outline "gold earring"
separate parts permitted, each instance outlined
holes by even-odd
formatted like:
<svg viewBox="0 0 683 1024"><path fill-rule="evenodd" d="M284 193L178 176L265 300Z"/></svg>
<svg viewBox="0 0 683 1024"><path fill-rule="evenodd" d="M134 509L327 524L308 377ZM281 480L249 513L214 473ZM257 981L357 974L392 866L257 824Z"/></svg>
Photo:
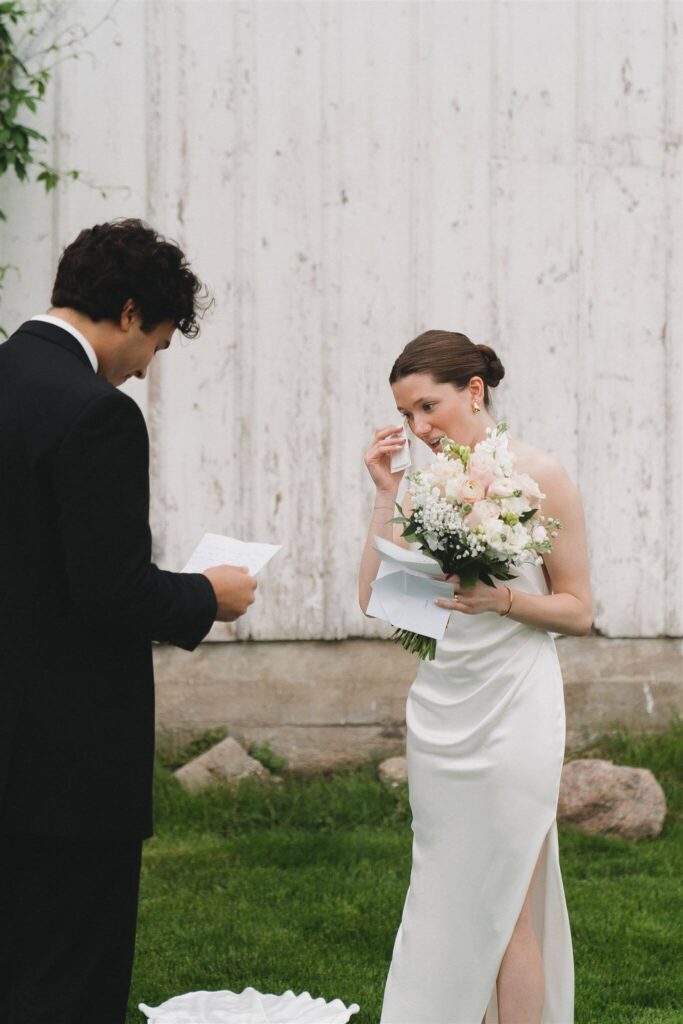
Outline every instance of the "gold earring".
<svg viewBox="0 0 683 1024"><path fill-rule="evenodd" d="M472 403L472 410L475 414L480 412L481 408L479 404L478 404L475 399Z"/></svg>

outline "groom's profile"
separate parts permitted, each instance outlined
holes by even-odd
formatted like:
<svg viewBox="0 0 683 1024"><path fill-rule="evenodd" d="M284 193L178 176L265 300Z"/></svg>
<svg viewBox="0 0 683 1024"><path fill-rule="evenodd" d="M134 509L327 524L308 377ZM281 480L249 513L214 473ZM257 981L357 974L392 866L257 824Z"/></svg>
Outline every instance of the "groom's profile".
<svg viewBox="0 0 683 1024"><path fill-rule="evenodd" d="M201 286L180 249L138 220L120 220L82 231L61 255L48 314L30 318L0 348L0 1024L124 1024L133 956L142 840L152 833L151 783L154 742L153 639L194 650L216 619L229 622L243 614L254 599L255 580L241 567L219 566L200 575L160 571L151 561L147 431L137 403L116 388L131 376L143 378L155 353L168 348L174 332L196 336Z"/></svg>

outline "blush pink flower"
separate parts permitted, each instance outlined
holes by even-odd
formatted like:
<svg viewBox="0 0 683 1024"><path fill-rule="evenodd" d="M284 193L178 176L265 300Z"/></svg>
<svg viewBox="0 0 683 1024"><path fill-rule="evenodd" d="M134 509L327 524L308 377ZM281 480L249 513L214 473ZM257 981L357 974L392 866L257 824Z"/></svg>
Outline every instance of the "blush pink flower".
<svg viewBox="0 0 683 1024"><path fill-rule="evenodd" d="M486 490L498 475L499 470L495 461L489 453L475 450L469 457L467 475L473 479L480 481Z"/></svg>
<svg viewBox="0 0 683 1024"><path fill-rule="evenodd" d="M462 479L459 483L459 500L464 503L473 504L483 499L486 493L484 485L478 480L467 476Z"/></svg>
<svg viewBox="0 0 683 1024"><path fill-rule="evenodd" d="M505 477L498 477L488 487L486 493L487 497L492 498L507 498L513 495L516 488L515 483L511 478Z"/></svg>
<svg viewBox="0 0 683 1024"><path fill-rule="evenodd" d="M464 521L469 529L473 529L490 519L497 518L500 510L495 503L485 499L476 502L473 507L471 512L465 517Z"/></svg>
<svg viewBox="0 0 683 1024"><path fill-rule="evenodd" d="M545 495L540 489L536 481L527 474L520 473L516 475L516 480L524 496L532 508L538 508Z"/></svg>
<svg viewBox="0 0 683 1024"><path fill-rule="evenodd" d="M449 496L449 490L452 489L452 482L457 479L461 478L463 472L460 460L448 460L441 458L432 463L429 468L429 476L433 482L433 486L437 487L441 496Z"/></svg>

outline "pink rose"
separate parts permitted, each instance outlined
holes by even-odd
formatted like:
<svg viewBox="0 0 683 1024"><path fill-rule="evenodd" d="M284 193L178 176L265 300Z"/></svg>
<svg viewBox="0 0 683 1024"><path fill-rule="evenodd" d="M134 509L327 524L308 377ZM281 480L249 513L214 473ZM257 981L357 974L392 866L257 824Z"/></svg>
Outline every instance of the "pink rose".
<svg viewBox="0 0 683 1024"><path fill-rule="evenodd" d="M515 484L510 478L504 477L498 477L490 484L486 492L488 498L504 498L511 497L516 489Z"/></svg>
<svg viewBox="0 0 683 1024"><path fill-rule="evenodd" d="M465 517L464 521L468 528L473 529L490 519L499 517L499 509L494 503L485 499L476 502L473 507L471 512Z"/></svg>
<svg viewBox="0 0 683 1024"><path fill-rule="evenodd" d="M545 496L534 479L528 475L523 474L517 474L516 479L520 489L532 508L539 508L540 502Z"/></svg>
<svg viewBox="0 0 683 1024"><path fill-rule="evenodd" d="M495 461L489 453L482 451L475 451L471 453L468 463L468 476L481 482L486 490L498 474L498 469Z"/></svg>

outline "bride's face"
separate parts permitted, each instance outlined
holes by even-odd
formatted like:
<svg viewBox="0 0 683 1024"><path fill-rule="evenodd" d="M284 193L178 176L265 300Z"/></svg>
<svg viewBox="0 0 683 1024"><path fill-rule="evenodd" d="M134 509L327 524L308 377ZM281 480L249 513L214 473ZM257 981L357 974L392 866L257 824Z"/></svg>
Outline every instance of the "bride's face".
<svg viewBox="0 0 683 1024"><path fill-rule="evenodd" d="M440 437L446 436L461 444L470 444L479 424L475 424L472 403L476 400L483 409L483 383L480 377L473 377L466 388L459 390L451 383L438 383L428 374L415 373L394 382L392 388L398 411L406 417L408 425L414 434L434 451L438 453Z"/></svg>

